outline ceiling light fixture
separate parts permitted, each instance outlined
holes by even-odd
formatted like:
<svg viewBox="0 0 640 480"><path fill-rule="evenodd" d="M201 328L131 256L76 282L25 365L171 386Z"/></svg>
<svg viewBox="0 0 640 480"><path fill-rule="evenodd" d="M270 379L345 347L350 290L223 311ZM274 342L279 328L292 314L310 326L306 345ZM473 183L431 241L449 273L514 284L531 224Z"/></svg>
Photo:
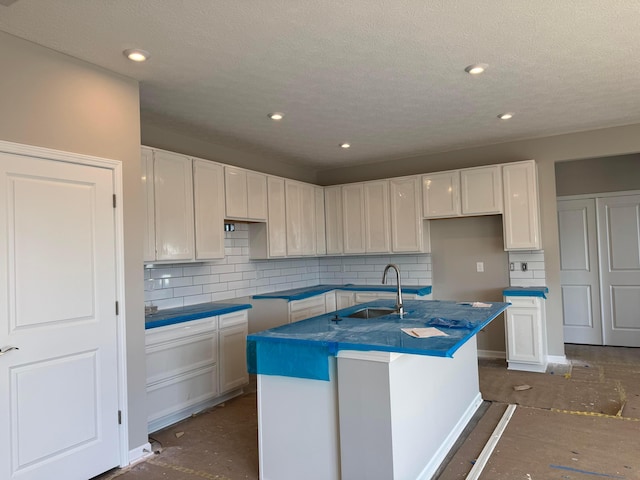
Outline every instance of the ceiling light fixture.
<svg viewBox="0 0 640 480"><path fill-rule="evenodd" d="M340 147L344 149L347 149L351 147L352 146L348 143L343 143L339 145L341 146Z"/></svg>
<svg viewBox="0 0 640 480"><path fill-rule="evenodd" d="M136 62L144 62L150 57L150 53L147 51L139 49L128 49L124 50L123 54L129 59Z"/></svg>
<svg viewBox="0 0 640 480"><path fill-rule="evenodd" d="M472 75L478 75L484 72L488 66L487 64L480 63L478 64L474 64L470 65L465 68L465 72L466 72Z"/></svg>
<svg viewBox="0 0 640 480"><path fill-rule="evenodd" d="M497 117L501 120L507 120L511 119L514 115L514 114L510 112L505 112L507 113L499 114Z"/></svg>
<svg viewBox="0 0 640 480"><path fill-rule="evenodd" d="M280 112L269 113L268 116L269 118L276 121L282 120L284 118L284 114Z"/></svg>

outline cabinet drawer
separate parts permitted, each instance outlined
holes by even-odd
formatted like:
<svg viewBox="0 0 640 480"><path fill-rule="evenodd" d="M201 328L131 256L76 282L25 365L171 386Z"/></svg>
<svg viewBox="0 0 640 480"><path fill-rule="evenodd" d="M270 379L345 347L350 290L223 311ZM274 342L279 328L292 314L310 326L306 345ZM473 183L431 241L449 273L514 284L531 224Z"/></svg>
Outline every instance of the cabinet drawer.
<svg viewBox="0 0 640 480"><path fill-rule="evenodd" d="M290 314L290 323L305 319L310 318L321 315L325 313L324 301L322 304L302 310L298 310Z"/></svg>
<svg viewBox="0 0 640 480"><path fill-rule="evenodd" d="M156 344L196 335L217 330L218 326L218 316L214 316L165 326L146 330L145 335L145 343L147 347Z"/></svg>
<svg viewBox="0 0 640 480"><path fill-rule="evenodd" d="M516 296L518 297L510 296L505 297L505 302L509 302L512 303L512 307L525 308L539 308L539 299L535 297L524 297Z"/></svg>
<svg viewBox="0 0 640 480"><path fill-rule="evenodd" d="M247 310L242 311L229 313L219 317L219 328L221 329L232 326L241 325L248 322Z"/></svg>
<svg viewBox="0 0 640 480"><path fill-rule="evenodd" d="M306 299L293 301L289 303L289 309L290 313L306 309L315 309L321 305L324 310L325 299L324 295L321 294L316 296L312 297Z"/></svg>

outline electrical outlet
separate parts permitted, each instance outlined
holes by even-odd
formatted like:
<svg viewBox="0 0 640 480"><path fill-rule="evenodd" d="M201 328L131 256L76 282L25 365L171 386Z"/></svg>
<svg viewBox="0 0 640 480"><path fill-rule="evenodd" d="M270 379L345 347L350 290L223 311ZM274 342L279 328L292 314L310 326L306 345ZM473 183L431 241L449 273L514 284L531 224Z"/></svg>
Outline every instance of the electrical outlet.
<svg viewBox="0 0 640 480"><path fill-rule="evenodd" d="M484 263L482 262L477 262L476 266L477 270L477 272L484 272Z"/></svg>
<svg viewBox="0 0 640 480"><path fill-rule="evenodd" d="M509 266L509 270L511 271L515 271L515 264L514 262L510 262Z"/></svg>
<svg viewBox="0 0 640 480"><path fill-rule="evenodd" d="M524 272L528 271L528 266L526 262L521 262L521 271Z"/></svg>

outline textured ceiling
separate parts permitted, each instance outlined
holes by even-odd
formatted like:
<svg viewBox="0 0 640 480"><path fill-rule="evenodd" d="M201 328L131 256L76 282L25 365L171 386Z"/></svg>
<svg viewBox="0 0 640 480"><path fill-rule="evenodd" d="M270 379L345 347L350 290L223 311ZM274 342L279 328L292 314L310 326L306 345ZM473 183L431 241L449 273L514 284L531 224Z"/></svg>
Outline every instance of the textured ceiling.
<svg viewBox="0 0 640 480"><path fill-rule="evenodd" d="M146 118L281 155L283 160L321 168L452 150L508 141L640 122L640 0L404 0L375 2L370 0L170 1L144 0L20 0L7 7L0 5L0 30L140 80L142 119ZM152 52L146 64L135 64L124 58L121 51L135 46ZM466 65L479 62L490 64L485 74L474 77L463 72ZM277 124L266 117L270 111L283 111L287 117ZM498 113L516 112L512 121L499 121ZM338 147L344 140L353 144L349 151Z"/></svg>

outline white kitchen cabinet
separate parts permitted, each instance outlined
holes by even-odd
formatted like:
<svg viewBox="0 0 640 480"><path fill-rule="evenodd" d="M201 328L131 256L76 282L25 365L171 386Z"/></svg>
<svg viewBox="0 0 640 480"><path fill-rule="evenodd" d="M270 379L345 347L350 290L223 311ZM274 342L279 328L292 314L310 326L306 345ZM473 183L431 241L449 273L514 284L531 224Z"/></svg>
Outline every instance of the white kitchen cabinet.
<svg viewBox="0 0 640 480"><path fill-rule="evenodd" d="M156 259L160 261L188 261L194 259L194 223L192 161L189 157L162 151L154 151L154 190Z"/></svg>
<svg viewBox="0 0 640 480"><path fill-rule="evenodd" d="M536 372L545 372L547 365L546 330L545 314L543 300L536 297L508 297L503 301L513 303L506 311L506 319L505 326L508 369Z"/></svg>
<svg viewBox="0 0 640 480"><path fill-rule="evenodd" d="M325 211L324 189L321 187L314 187L314 192L315 200L314 198L315 216L315 245L316 249L315 253L318 255L323 255L327 253L326 242Z"/></svg>
<svg viewBox="0 0 640 480"><path fill-rule="evenodd" d="M313 185L303 183L291 180L285 180L286 216L286 232L287 252L288 256L316 255L316 248L315 191Z"/></svg>
<svg viewBox="0 0 640 480"><path fill-rule="evenodd" d="M426 253L430 252L429 222L421 217L421 180L419 176L411 176L413 177L394 178L389 181L390 189L391 213L391 250L395 253Z"/></svg>
<svg viewBox="0 0 640 480"><path fill-rule="evenodd" d="M146 353L148 429L150 433L172 424L203 408L219 394L218 371L218 316L213 317L146 330Z"/></svg>
<svg viewBox="0 0 640 480"><path fill-rule="evenodd" d="M144 227L143 259L145 262L156 261L155 228L155 212L154 189L153 149L145 148L141 148L141 161L143 198L144 218L145 218Z"/></svg>
<svg viewBox="0 0 640 480"><path fill-rule="evenodd" d="M225 314L146 330L145 343L147 377L146 382L147 397L148 429L150 433L172 424L202 410L242 393L241 387L248 383L246 360L246 339L248 327L247 310Z"/></svg>
<svg viewBox="0 0 640 480"><path fill-rule="evenodd" d="M387 253L391 251L390 228L390 216L389 183L387 180L377 181L364 183L365 240L365 253Z"/></svg>
<svg viewBox="0 0 640 480"><path fill-rule="evenodd" d="M324 187L324 201L326 240L326 253L329 255L343 254L343 222L342 199L342 186Z"/></svg>
<svg viewBox="0 0 640 480"><path fill-rule="evenodd" d="M459 170L440 172L422 176L423 208L423 216L426 218L440 218L460 216L461 213L460 208L460 174Z"/></svg>
<svg viewBox="0 0 640 480"><path fill-rule="evenodd" d="M263 174L235 167L225 166L225 193L226 217L230 219L261 221L266 221L267 217L267 176Z"/></svg>
<svg viewBox="0 0 640 480"><path fill-rule="evenodd" d="M194 159L193 164L195 235L195 260L202 260L224 258L225 253L224 246L224 216L225 210L223 166L209 161Z"/></svg>
<svg viewBox="0 0 640 480"><path fill-rule="evenodd" d="M249 380L246 361L246 338L248 334L248 321L247 310L220 315L219 320L219 361L220 365L219 372L219 393L223 394L243 386L247 384Z"/></svg>
<svg viewBox="0 0 640 480"><path fill-rule="evenodd" d="M325 298L325 294L321 294L315 296L299 300L292 301L288 303L289 313L289 323L298 321L324 314L326 311Z"/></svg>
<svg viewBox="0 0 640 480"><path fill-rule="evenodd" d="M475 215L498 214L502 213L502 182L501 167L497 165L484 167L472 168L460 170L461 211L462 215Z"/></svg>
<svg viewBox="0 0 640 480"><path fill-rule="evenodd" d="M342 185L343 228L343 252L346 254L357 254L366 252L365 235L366 237L365 216L364 185L360 183L356 184Z"/></svg>
<svg viewBox="0 0 640 480"><path fill-rule="evenodd" d="M337 310L336 299L335 291L332 291L325 293L324 297L325 301L325 313L328 313L333 312Z"/></svg>
<svg viewBox="0 0 640 480"><path fill-rule="evenodd" d="M534 160L529 161L517 162L503 165L503 191L504 205L503 226L505 250L541 250L540 221L537 176L537 168Z"/></svg>
<svg viewBox="0 0 640 480"><path fill-rule="evenodd" d="M349 307L355 305L355 297L354 292L350 291L342 291L339 290L335 291L336 303L336 310L338 310Z"/></svg>
<svg viewBox="0 0 640 480"><path fill-rule="evenodd" d="M250 257L254 259L283 258L287 256L287 244L285 192L285 179L272 176L267 176L267 223L251 223L249 226L249 235Z"/></svg>

